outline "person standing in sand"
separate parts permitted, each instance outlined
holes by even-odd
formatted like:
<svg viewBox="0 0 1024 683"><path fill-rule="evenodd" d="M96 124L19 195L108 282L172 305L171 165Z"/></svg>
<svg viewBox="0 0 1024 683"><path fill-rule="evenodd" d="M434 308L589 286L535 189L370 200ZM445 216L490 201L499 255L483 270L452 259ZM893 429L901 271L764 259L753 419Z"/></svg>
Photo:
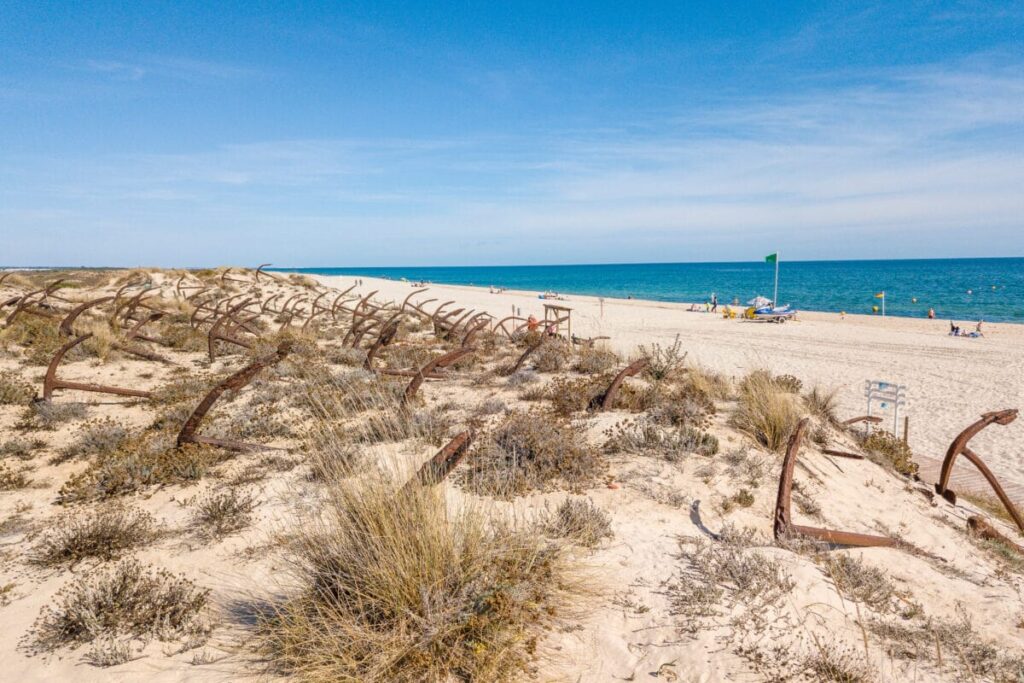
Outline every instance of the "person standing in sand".
<svg viewBox="0 0 1024 683"><path fill-rule="evenodd" d="M711 296L711 313L717 312L718 303L717 294L713 292Z"/></svg>

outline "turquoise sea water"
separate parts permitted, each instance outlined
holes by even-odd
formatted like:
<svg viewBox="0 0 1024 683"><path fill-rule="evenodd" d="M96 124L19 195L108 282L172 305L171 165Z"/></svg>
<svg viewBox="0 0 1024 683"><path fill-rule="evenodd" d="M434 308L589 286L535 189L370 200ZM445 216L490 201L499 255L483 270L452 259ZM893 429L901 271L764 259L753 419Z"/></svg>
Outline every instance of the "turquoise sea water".
<svg viewBox="0 0 1024 683"><path fill-rule="evenodd" d="M872 307L882 302L873 295L886 291L886 315L925 317L930 306L940 319L1024 322L1024 258L973 259L781 262L780 269L779 301L806 310L872 314ZM682 302L706 301L714 291L722 304L738 299L743 303L759 294L771 298L774 272L771 263L684 263L459 267L304 268L283 270L329 275L348 275L430 281L438 283L501 287L572 294Z"/></svg>

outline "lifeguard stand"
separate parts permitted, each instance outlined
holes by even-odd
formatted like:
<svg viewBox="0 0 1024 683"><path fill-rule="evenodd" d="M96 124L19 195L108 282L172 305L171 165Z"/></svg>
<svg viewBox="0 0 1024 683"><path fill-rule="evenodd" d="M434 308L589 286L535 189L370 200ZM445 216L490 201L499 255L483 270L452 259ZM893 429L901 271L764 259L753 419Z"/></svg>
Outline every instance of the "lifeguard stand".
<svg viewBox="0 0 1024 683"><path fill-rule="evenodd" d="M550 326L554 326L554 331L557 335L561 333L561 326L564 322L567 327L566 334L566 338L571 340L572 336L571 329L571 313L572 309L568 307L544 303L544 329L547 330Z"/></svg>

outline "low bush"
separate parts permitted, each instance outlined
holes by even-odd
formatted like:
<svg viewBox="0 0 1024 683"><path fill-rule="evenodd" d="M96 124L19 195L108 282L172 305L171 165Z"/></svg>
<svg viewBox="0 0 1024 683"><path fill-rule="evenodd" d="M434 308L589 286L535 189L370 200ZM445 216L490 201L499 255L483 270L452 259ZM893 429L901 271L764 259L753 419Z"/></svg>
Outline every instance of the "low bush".
<svg viewBox="0 0 1024 683"><path fill-rule="evenodd" d="M661 381L671 377L683 368L687 353L682 351L682 345L678 334L671 345L663 346L658 343L654 343L649 346L639 345L639 354L647 359L648 363L644 371L646 376L655 381Z"/></svg>
<svg viewBox="0 0 1024 683"><path fill-rule="evenodd" d="M528 360L532 361L533 368L538 372L547 373L559 372L567 366L572 356L572 349L564 342L558 339L546 339Z"/></svg>
<svg viewBox="0 0 1024 683"><path fill-rule="evenodd" d="M34 547L29 558L31 563L47 567L67 564L73 565L87 558L110 560L117 558L126 551L147 543L156 537L156 522L152 515L139 509L113 505L93 511L66 513L56 518Z"/></svg>
<svg viewBox="0 0 1024 683"><path fill-rule="evenodd" d="M961 610L956 618L942 618L934 617L895 621L876 619L867 622L867 630L881 640L887 654L894 659L913 661L919 666L931 666L937 669L949 669L962 680L1017 681L1024 675L1024 658L1019 651L1010 650L980 635L974 628L969 617Z"/></svg>
<svg viewBox="0 0 1024 683"><path fill-rule="evenodd" d="M915 476L920 466L913 460L913 452L907 444L890 432L884 430L876 429L861 443L873 460L904 476Z"/></svg>
<svg viewBox="0 0 1024 683"><path fill-rule="evenodd" d="M44 607L35 625L37 646L44 651L52 651L64 646L75 646L114 636L153 637L166 641L182 636L203 632L206 628L201 618L208 601L209 591L198 587L189 579L144 566L135 560L125 560L115 566L74 580L56 594L55 605Z"/></svg>
<svg viewBox="0 0 1024 683"><path fill-rule="evenodd" d="M79 428L76 439L62 449L57 460L62 461L117 450L129 437L129 432L125 426L110 418L105 418L86 422Z"/></svg>
<svg viewBox="0 0 1024 683"><path fill-rule="evenodd" d="M166 436L150 432L128 440L115 450L97 455L86 470L71 476L58 492L58 502L69 503L105 498L132 493L152 485L183 484L194 482L202 478L210 468L230 457L229 453L213 447L197 444L189 444L177 449Z"/></svg>
<svg viewBox="0 0 1024 683"><path fill-rule="evenodd" d="M39 439L32 439L14 438L6 441L0 444L0 457L13 457L22 460L28 460L32 458L35 451L45 448L48 444L44 441Z"/></svg>
<svg viewBox="0 0 1024 683"><path fill-rule="evenodd" d="M722 530L719 540L710 540L704 537L681 540L681 558L685 564L666 586L673 614L681 620L681 629L688 633L695 633L705 626L706 620L740 607L745 614L761 616L767 608L778 605L796 584L778 560L752 548L755 544L753 532L749 530L740 531L727 524Z"/></svg>
<svg viewBox="0 0 1024 683"><path fill-rule="evenodd" d="M508 377L507 382L508 386L514 388L530 384L537 383L540 379L539 375L533 370L526 369L524 370L519 370Z"/></svg>
<svg viewBox="0 0 1024 683"><path fill-rule="evenodd" d="M516 411L511 413L498 425L480 439L462 479L470 490L500 497L510 497L536 490L545 490L558 487L580 490L594 484L606 472L606 463L602 455L589 445L584 434L573 424L553 416L537 412Z"/></svg>
<svg viewBox="0 0 1024 683"><path fill-rule="evenodd" d="M22 419L21 426L28 428L36 428L46 430L52 430L67 422L85 418L87 414L86 407L84 403L41 401L35 401L26 410Z"/></svg>
<svg viewBox="0 0 1024 683"><path fill-rule="evenodd" d="M620 362L619 356L615 353L609 350L589 347L584 346L580 349L572 366L574 371L583 374L602 374L612 371Z"/></svg>
<svg viewBox="0 0 1024 683"><path fill-rule="evenodd" d="M547 522L546 527L547 532L555 537L566 538L584 547L596 547L603 539L614 537L609 515L597 506L588 498L577 498L569 497L561 503Z"/></svg>
<svg viewBox="0 0 1024 683"><path fill-rule="evenodd" d="M719 448L718 439L713 435L692 427L666 427L648 419L642 419L635 421L626 421L616 425L605 432L607 438L604 447L607 452L650 455L663 458L671 462L677 462L690 454L709 456L716 454Z"/></svg>
<svg viewBox="0 0 1024 683"><path fill-rule="evenodd" d="M5 463L0 463L0 491L6 491L20 489L27 487L30 481L23 471L17 470L13 468Z"/></svg>
<svg viewBox="0 0 1024 683"><path fill-rule="evenodd" d="M193 522L195 526L211 536L218 538L242 530L252 522L253 511L258 504L257 499L251 494L232 488L224 491L211 492L196 504Z"/></svg>
<svg viewBox="0 0 1024 683"><path fill-rule="evenodd" d="M32 399L34 395L34 391L32 385L24 380L14 371L6 370L8 371L0 371L0 405L27 405Z"/></svg>

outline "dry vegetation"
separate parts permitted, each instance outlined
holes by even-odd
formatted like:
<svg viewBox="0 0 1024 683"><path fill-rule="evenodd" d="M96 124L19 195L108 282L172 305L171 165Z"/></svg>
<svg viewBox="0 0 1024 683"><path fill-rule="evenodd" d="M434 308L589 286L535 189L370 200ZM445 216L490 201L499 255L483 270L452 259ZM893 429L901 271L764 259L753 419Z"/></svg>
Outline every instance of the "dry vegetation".
<svg viewBox="0 0 1024 683"><path fill-rule="evenodd" d="M735 680L1023 680L1020 640L1024 555L1014 542L968 536L960 509L921 494L914 455L903 442L878 429L865 439L843 429L835 391L762 369L734 378L691 362L683 340L642 345L632 356L559 338L480 332L469 354L428 374L416 392L408 392L413 375L428 362L461 347L462 333L409 308L400 313L397 333L368 363L367 352L400 303L357 291L340 298L309 277L262 275L236 268L201 271L74 272L50 307L59 312L127 286L119 299L88 310L75 324L75 332L93 334L61 363L60 376L151 392L140 398L58 389L52 401L41 400L43 367L67 338L57 329L62 315L20 315L0 333L0 615L21 646L3 653L54 678L69 677L82 665L118 668L139 657L182 678L207 675L202 664L225 657L215 675L232 680L269 674L310 681L684 680L683 663ZM793 489L795 522L912 538L895 549L850 550L770 537L780 456L797 422L811 417ZM179 433L207 391L255 360L272 356L284 341L291 353L215 400L196 433L208 442L178 444ZM414 472L456 435L470 433L472 441L444 485L422 486ZM161 318L128 344L123 306L146 287ZM252 305L225 334L210 359L207 332L237 294L271 306ZM53 273L29 273L5 281L0 299L45 286ZM643 357L644 371L625 379L606 412L601 403L617 372ZM997 502L966 496L1012 538ZM868 458L835 463L820 452L833 444ZM365 312L376 322L360 339L352 321ZM578 663L600 659L600 673L588 679ZM540 341L516 372L509 371L527 348ZM302 329L319 296L320 316ZM290 299L301 313L281 310Z"/></svg>

